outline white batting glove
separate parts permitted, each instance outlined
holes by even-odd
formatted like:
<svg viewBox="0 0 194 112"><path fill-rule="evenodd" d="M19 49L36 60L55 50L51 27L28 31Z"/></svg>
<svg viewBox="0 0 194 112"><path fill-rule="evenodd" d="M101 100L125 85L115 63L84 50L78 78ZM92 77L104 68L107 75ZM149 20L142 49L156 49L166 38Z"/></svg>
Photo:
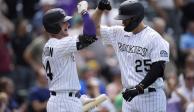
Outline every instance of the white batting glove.
<svg viewBox="0 0 194 112"><path fill-rule="evenodd" d="M83 1L79 2L77 6L78 10L78 13L83 14L87 11L88 7L88 2L86 1Z"/></svg>
<svg viewBox="0 0 194 112"><path fill-rule="evenodd" d="M83 105L84 105L91 102L95 101L95 99L91 98L90 98L86 95L81 95L80 99Z"/></svg>

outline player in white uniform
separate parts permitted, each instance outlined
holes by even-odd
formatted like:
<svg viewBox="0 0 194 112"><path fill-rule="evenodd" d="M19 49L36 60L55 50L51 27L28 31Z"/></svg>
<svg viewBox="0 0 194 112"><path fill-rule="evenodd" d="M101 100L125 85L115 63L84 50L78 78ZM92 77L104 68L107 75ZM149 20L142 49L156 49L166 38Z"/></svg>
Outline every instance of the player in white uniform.
<svg viewBox="0 0 194 112"><path fill-rule="evenodd" d="M118 58L121 71L122 84L124 88L122 94L124 99L123 101L122 112L166 112L166 97L163 88L164 85L163 80L165 63L169 60L169 44L154 30L148 26L143 23L144 13L144 8L139 2L132 0L125 1L120 5L119 10L119 15L115 18L123 21L123 26L118 26L106 27L100 26L100 20L104 10L111 10L110 2L107 0L100 0L98 7L94 13L93 16L97 29L97 35L100 35L104 43L112 45L115 51Z"/></svg>
<svg viewBox="0 0 194 112"><path fill-rule="evenodd" d="M75 52L88 46L93 43L96 39L96 31L95 26L92 20L91 20L87 11L87 6L88 6L86 1L83 1L78 4L78 12L81 13L84 23L84 28L83 35L76 35L73 37L68 36L69 21L72 17L66 15L64 10L57 8L48 10L43 17L43 23L45 30L49 33L50 37L48 41L45 45L43 50L42 61L47 74L48 80L48 84L51 95L47 104L47 112L82 112L82 108L83 104L81 103L86 103L93 100L83 97L80 98L81 95L79 94L80 86L78 76L75 59L74 56L74 52Z"/></svg>

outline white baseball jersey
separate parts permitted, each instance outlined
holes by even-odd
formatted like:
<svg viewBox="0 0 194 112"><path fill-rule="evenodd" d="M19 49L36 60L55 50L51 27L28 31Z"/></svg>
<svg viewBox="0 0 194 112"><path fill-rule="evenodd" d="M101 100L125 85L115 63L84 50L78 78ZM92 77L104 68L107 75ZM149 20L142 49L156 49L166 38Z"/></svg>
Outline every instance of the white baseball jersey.
<svg viewBox="0 0 194 112"><path fill-rule="evenodd" d="M48 80L49 90L56 91L67 91L65 90L71 91L76 90L80 90L80 86L78 76L75 59L74 56L74 52L77 51L76 45L77 39L77 37L65 37L61 39L51 38L48 41L45 45L43 51L42 60L47 74Z"/></svg>
<svg viewBox="0 0 194 112"><path fill-rule="evenodd" d="M118 58L121 71L122 85L123 83L124 88L128 88L133 87L138 84L143 80L147 73L150 69L150 65L154 62L162 60L165 61L169 61L169 46L168 42L163 39L158 33L148 26L147 26L140 32L136 34L134 34L130 32L125 32L123 26L117 26L109 27L101 26L101 32L100 30L102 41L106 44L111 44L113 47L115 51ZM150 87L159 88L163 87L163 80L162 78L158 78Z"/></svg>

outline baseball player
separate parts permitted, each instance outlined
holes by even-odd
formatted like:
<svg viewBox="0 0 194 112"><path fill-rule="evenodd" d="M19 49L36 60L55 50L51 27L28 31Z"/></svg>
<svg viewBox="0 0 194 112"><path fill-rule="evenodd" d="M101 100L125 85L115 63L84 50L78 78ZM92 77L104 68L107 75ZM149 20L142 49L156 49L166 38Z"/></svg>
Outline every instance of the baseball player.
<svg viewBox="0 0 194 112"><path fill-rule="evenodd" d="M124 98L123 102L122 111L125 112L166 112L166 98L165 94L163 90L163 80L165 64L169 59L169 44L154 30L148 26L144 24L143 20L144 16L144 7L138 1L132 0L125 1L121 3L119 9L118 8L119 14L115 19L122 20L123 26L114 26L110 27L100 26L100 20L104 10L111 10L111 6L109 0L100 0L97 8L92 17L96 25L97 35L100 35L104 43L112 45L115 51L119 61L121 73L122 84L124 88L122 94L123 98Z"/></svg>
<svg viewBox="0 0 194 112"><path fill-rule="evenodd" d="M48 84L51 95L47 104L47 112L82 112L82 105L89 102L94 100L88 98L83 95L80 99L80 95L79 93L80 87L77 70L76 68L76 64L74 56L74 52L75 52L84 48L96 41L96 31L95 26L87 11L87 9L88 5L86 1L82 1L77 5L78 9L78 11L82 16L84 22L83 31L83 35L76 35L72 37L68 36L68 34L69 22L72 17L66 15L65 11L59 8L51 9L47 11L43 17L43 25L45 29L50 36L49 40L48 41L45 45L43 49L42 61L48 78Z"/></svg>

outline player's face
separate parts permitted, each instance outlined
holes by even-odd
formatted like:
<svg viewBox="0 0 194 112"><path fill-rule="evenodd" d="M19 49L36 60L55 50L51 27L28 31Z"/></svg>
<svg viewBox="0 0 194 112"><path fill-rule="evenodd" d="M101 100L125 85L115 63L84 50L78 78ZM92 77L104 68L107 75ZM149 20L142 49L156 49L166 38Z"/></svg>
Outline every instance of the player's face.
<svg viewBox="0 0 194 112"><path fill-rule="evenodd" d="M130 19L126 19L128 20L123 20L122 23L125 27L129 25L130 24L132 20Z"/></svg>
<svg viewBox="0 0 194 112"><path fill-rule="evenodd" d="M184 75L186 75L185 78L185 84L187 88L192 89L194 86L194 72L192 71L186 71L188 72Z"/></svg>
<svg viewBox="0 0 194 112"><path fill-rule="evenodd" d="M69 24L68 22L65 22L61 24L61 30L63 31L61 31L64 36L68 36L68 32Z"/></svg>

